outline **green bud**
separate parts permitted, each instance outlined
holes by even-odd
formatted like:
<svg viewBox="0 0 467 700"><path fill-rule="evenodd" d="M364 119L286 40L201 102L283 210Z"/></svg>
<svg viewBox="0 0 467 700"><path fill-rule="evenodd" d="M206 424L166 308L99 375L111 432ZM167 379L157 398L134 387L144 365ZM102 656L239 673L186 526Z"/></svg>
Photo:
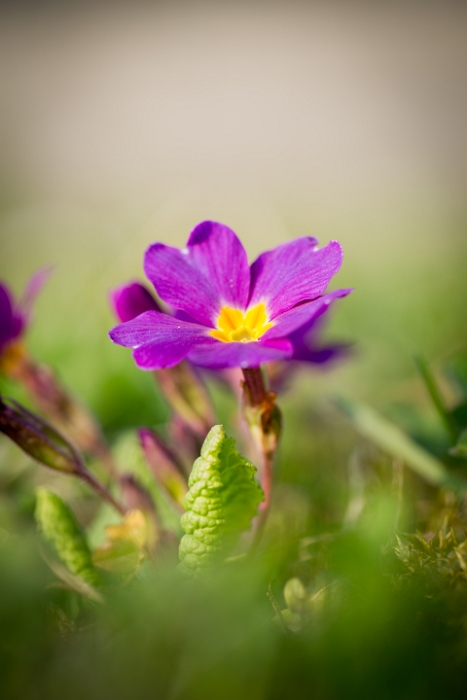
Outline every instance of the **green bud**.
<svg viewBox="0 0 467 700"><path fill-rule="evenodd" d="M142 448L147 462L155 478L158 483L181 509L183 508L183 500L187 492L187 484L174 455L169 449L158 435L149 429L144 428L139 430L139 436Z"/></svg>
<svg viewBox="0 0 467 700"><path fill-rule="evenodd" d="M292 578L287 581L284 588L284 598L288 609L294 613L301 613L305 604L307 596L305 588L299 578Z"/></svg>
<svg viewBox="0 0 467 700"><path fill-rule="evenodd" d="M44 536L53 546L59 558L73 574L77 575L92 586L98 586L100 582L100 577L93 565L90 551L82 531L78 524L74 515L68 506L64 503L60 497L44 488L38 488L35 515L38 525Z"/></svg>
<svg viewBox="0 0 467 700"><path fill-rule="evenodd" d="M182 362L172 368L157 370L156 375L164 395L174 412L179 415L195 434L203 438L209 429L215 421L212 406L207 392L203 382L187 362Z"/></svg>
<svg viewBox="0 0 467 700"><path fill-rule="evenodd" d="M134 574L141 565L146 556L146 549L150 539L154 537L155 533L151 531L150 523L141 510L135 509L126 513L123 523L106 527L106 541L94 550L92 557L94 565L110 573L124 575Z"/></svg>

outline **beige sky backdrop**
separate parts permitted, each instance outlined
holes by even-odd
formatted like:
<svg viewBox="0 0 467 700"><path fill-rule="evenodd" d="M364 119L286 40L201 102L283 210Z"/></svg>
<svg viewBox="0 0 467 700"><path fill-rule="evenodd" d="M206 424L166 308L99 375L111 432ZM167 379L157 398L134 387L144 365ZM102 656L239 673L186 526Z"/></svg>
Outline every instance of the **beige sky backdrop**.
<svg viewBox="0 0 467 700"><path fill-rule="evenodd" d="M118 200L122 207L155 208L169 205L173 196L189 210L198 198L206 204L236 199L269 199L281 205L303 209L366 206L368 198L388 199L417 196L423 191L435 197L460 197L467 176L467 75L466 6L462 3L236 3L191 3L106 5L4 13L0 30L2 175L8 189L47 199L65 198L95 203Z"/></svg>

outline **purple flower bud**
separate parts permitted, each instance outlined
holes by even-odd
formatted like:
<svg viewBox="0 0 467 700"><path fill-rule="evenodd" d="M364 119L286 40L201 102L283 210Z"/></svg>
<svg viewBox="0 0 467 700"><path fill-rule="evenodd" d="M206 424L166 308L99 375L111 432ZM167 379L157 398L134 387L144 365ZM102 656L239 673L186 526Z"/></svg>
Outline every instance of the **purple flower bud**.
<svg viewBox="0 0 467 700"><path fill-rule="evenodd" d="M195 459L199 456L202 444L202 440L179 415L175 413L171 418L167 427L168 431L168 436L170 444L176 445L177 458L183 468L183 472L188 476L191 472L192 466Z"/></svg>
<svg viewBox="0 0 467 700"><path fill-rule="evenodd" d="M176 458L172 451L167 447L159 436L149 429L144 428L139 431L141 444L146 460L151 469L154 476L161 487L168 493L178 506L182 506L184 497L187 491L187 482L181 471Z"/></svg>
<svg viewBox="0 0 467 700"><path fill-rule="evenodd" d="M155 515L154 505L151 498L147 492L137 481L131 474L123 474L119 481L122 494L122 500L127 511L138 509L145 513L149 513Z"/></svg>
<svg viewBox="0 0 467 700"><path fill-rule="evenodd" d="M84 469L79 455L71 444L49 424L41 418L31 413L14 401L0 398L0 431L6 435L30 456L44 465L56 470L72 474L81 474Z"/></svg>
<svg viewBox="0 0 467 700"><path fill-rule="evenodd" d="M0 432L5 434L25 452L42 464L55 470L63 472L77 476L95 490L98 495L112 505L119 513L124 514L126 510L97 479L88 471L80 454L72 444L67 440L53 427L42 418L30 412L14 400L5 398L0 396Z"/></svg>

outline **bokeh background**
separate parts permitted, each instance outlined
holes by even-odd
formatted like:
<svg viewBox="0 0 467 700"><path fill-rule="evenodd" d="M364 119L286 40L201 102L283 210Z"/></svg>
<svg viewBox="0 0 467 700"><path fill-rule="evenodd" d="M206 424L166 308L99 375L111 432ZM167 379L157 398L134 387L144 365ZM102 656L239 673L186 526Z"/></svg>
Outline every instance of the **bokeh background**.
<svg viewBox="0 0 467 700"><path fill-rule="evenodd" d="M54 273L38 302L30 342L39 357L58 366L62 377L86 399L109 425L118 420L114 398L124 390L143 400L149 380L134 369L127 351L111 345L106 334L113 322L107 303L108 288L140 275L144 247L156 240L182 246L195 223L210 217L236 229L251 255L300 235L316 235L322 244L337 238L344 246L345 262L335 284L355 286L355 293L336 308L327 336L355 342L354 359L336 372L305 382L307 391L345 389L382 403L401 393L417 397L412 354L421 351L435 361L466 342L467 178L467 79L466 5L460 2L190 2L139 3L6 3L1 6L0 43L0 153L0 274L18 293L31 273L44 264L54 264Z"/></svg>

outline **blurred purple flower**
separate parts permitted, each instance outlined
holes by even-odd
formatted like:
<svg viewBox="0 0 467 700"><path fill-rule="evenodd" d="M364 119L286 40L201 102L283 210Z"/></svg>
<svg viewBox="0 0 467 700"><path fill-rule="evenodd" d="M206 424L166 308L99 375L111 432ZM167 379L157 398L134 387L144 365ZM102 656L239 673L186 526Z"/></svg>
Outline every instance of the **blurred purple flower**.
<svg viewBox="0 0 467 700"><path fill-rule="evenodd" d="M8 287L0 282L0 355L9 343L18 339L25 331L30 319L31 307L37 295L48 278L51 272L51 268L43 268L34 274L29 281L24 291L21 300L16 304Z"/></svg>
<svg viewBox="0 0 467 700"><path fill-rule="evenodd" d="M118 301L112 300L121 319L125 310L128 320L110 331L110 337L116 343L133 349L133 356L138 367L149 370L173 366L186 358L196 365L213 368L242 367L255 367L265 362L293 359L295 353L304 354L298 330L309 329L314 320L326 311L335 299L346 296L351 290L345 289L323 294L329 282L342 264L342 250L339 242L333 241L320 250L317 246L317 240L309 237L299 238L262 254L250 267L245 250L234 232L224 225L208 221L197 226L191 234L185 249L181 250L159 243L154 244L146 251L144 265L146 275L153 284L160 298L176 311L175 316L162 313L150 296L152 307L142 309L148 301L145 294L121 291ZM138 308L143 312L130 320L129 316Z"/></svg>
<svg viewBox="0 0 467 700"><path fill-rule="evenodd" d="M327 369L341 359L348 357L353 347L351 343L337 343L326 345L321 344L319 340L326 317L325 313L314 319L308 324L292 334L288 337L294 345L294 352L289 361L269 363L267 367L269 386L275 393L283 393L289 386L301 365L306 364L311 364L323 369Z"/></svg>
<svg viewBox="0 0 467 700"><path fill-rule="evenodd" d="M290 335L289 338L294 346L294 350L290 359L299 362L323 365L343 357L349 352L351 345L347 343L337 343L329 345L320 345L318 341L325 318L325 313L327 309L323 309L322 313L314 318L307 324Z"/></svg>

